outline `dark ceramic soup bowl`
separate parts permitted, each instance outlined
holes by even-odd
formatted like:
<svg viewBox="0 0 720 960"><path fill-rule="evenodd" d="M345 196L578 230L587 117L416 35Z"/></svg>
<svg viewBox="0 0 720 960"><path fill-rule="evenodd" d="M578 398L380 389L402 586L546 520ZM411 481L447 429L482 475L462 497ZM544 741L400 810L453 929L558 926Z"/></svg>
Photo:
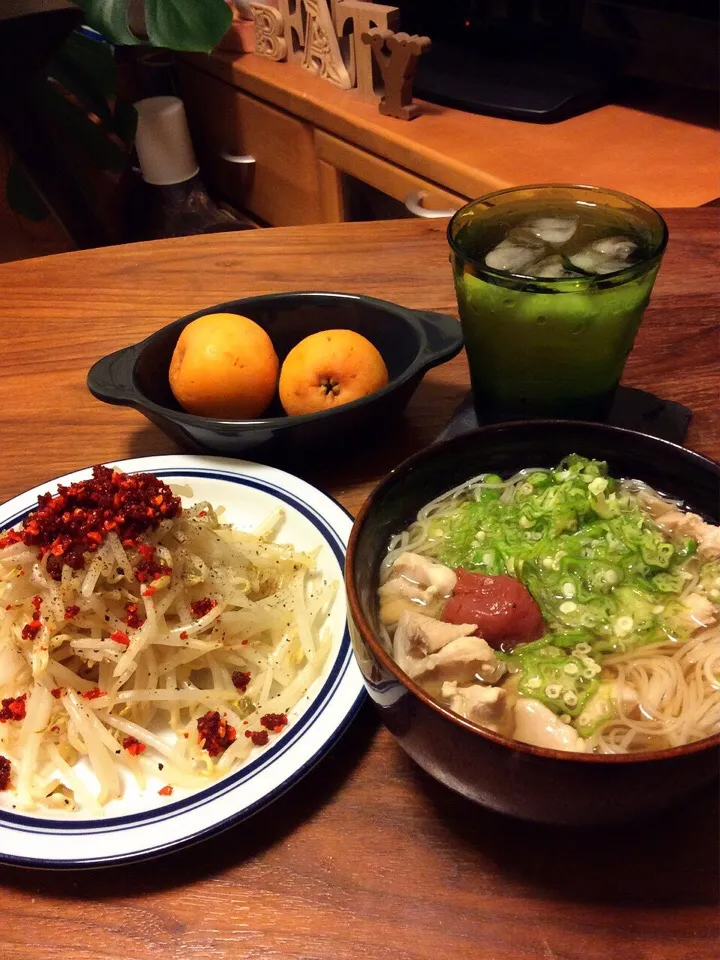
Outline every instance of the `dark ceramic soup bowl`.
<svg viewBox="0 0 720 960"><path fill-rule="evenodd" d="M485 471L509 476L524 467L553 466L570 452L607 461L612 476L638 478L687 505L713 523L720 522L720 465L664 440L620 428L574 421L523 421L487 427L437 445L405 461L378 486L365 503L355 523L347 551L346 572L351 632L355 652L368 690L384 723L411 757L433 777L467 797L500 812L539 822L583 825L626 821L669 805L711 781L719 772L720 734L685 747L634 755L600 755L563 752L512 741L477 727L433 700L397 666L380 640L377 595L380 565L390 537L409 525L421 507L440 494Z"/></svg>
<svg viewBox="0 0 720 960"><path fill-rule="evenodd" d="M168 324L141 342L104 357L92 366L86 382L92 395L108 403L133 406L183 446L226 456L293 456L302 458L312 448L332 449L380 434L381 428L402 411L427 370L455 356L463 348L460 325L452 316L413 310L385 301L360 295L326 292L295 292L244 298L210 306ZM224 420L190 414L181 409L170 390L168 373L173 350L184 327L198 317L217 312L238 313L255 321L269 334L281 364L291 349L308 335L327 329L350 329L368 338L381 353L389 374L388 385L360 399L321 412L298 416L286 416L276 396L265 415L253 420Z"/></svg>

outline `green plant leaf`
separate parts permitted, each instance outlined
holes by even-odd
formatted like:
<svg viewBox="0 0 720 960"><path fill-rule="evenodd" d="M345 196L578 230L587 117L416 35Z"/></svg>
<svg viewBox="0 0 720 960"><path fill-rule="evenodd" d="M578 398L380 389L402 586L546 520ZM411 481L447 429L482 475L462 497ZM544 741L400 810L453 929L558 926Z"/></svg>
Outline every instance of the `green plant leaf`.
<svg viewBox="0 0 720 960"><path fill-rule="evenodd" d="M145 0L145 20L150 42L155 46L179 50L208 52L213 49L230 27L232 22L232 12L225 0Z"/></svg>
<svg viewBox="0 0 720 960"><path fill-rule="evenodd" d="M57 62L81 76L86 84L106 99L114 99L117 88L117 74L114 51L110 43L89 37L77 30L70 34L51 61L52 67Z"/></svg>
<svg viewBox="0 0 720 960"><path fill-rule="evenodd" d="M75 96L80 103L106 123L110 122L113 116L107 101L97 90L86 84L85 78L71 67L56 59L48 67L48 77L55 80L67 91Z"/></svg>
<svg viewBox="0 0 720 960"><path fill-rule="evenodd" d="M74 0L84 12L86 23L101 33L108 40L114 43L129 45L134 45L144 42L130 31L128 24L127 7L127 0ZM192 3L194 0L177 0L182 3Z"/></svg>
<svg viewBox="0 0 720 960"><path fill-rule="evenodd" d="M128 161L127 153L109 137L106 129L90 120L87 114L73 104L56 88L46 83L36 94L37 99L56 125L63 130L65 139L75 148L82 150L102 169L118 173L124 170Z"/></svg>
<svg viewBox="0 0 720 960"><path fill-rule="evenodd" d="M49 213L48 208L23 170L16 162L12 162L8 171L6 186L6 193L7 201L11 209L16 213L31 221L38 222L48 219Z"/></svg>

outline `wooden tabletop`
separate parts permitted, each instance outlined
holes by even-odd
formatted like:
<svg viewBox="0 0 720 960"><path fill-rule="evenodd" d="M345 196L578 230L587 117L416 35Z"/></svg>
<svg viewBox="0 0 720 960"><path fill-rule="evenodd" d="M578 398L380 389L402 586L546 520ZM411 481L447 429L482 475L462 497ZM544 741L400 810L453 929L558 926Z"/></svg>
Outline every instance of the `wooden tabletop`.
<svg viewBox="0 0 720 960"><path fill-rule="evenodd" d="M470 804L429 779L408 759L366 706L338 747L298 786L253 819L193 848L146 864L82 873L56 873L1 867L0 925L4 957L14 960L442 960L707 960L718 957L718 795L713 789L673 811L633 827L575 832L512 821ZM175 240L63 255L0 266L0 426L0 501L54 476L92 463L176 451L176 446L136 412L96 402L85 390L86 369L100 356L146 335L177 316L233 297L299 289L363 292L417 308L456 312L442 221L404 221L281 229ZM718 210L670 210L670 245L624 380L694 409L687 445L720 459L720 299L717 280ZM355 511L376 480L407 454L433 441L469 388L462 356L427 375L399 426L353 460L311 457L296 469Z"/></svg>

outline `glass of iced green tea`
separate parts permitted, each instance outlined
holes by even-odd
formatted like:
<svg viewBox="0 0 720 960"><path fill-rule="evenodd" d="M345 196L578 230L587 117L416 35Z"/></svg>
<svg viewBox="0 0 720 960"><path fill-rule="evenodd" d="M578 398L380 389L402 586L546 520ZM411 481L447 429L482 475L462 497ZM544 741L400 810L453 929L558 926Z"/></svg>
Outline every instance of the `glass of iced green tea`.
<svg viewBox="0 0 720 960"><path fill-rule="evenodd" d="M553 417L599 420L606 418L653 286L668 238L665 220L651 207L624 194L589 186L551 184L511 188L473 200L454 215L447 229L456 289L478 421L484 423L529 417Z"/></svg>

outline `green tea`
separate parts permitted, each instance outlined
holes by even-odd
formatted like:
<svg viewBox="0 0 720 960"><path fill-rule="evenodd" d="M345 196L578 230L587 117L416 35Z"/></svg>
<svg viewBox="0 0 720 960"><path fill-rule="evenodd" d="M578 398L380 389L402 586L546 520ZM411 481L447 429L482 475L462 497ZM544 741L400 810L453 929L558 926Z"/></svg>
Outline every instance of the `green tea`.
<svg viewBox="0 0 720 960"><path fill-rule="evenodd" d="M451 235L456 292L470 364L471 376L478 418L486 422L530 416L557 416L599 420L607 415L627 357L630 352L659 267L657 229L631 210L568 199L535 197L489 205L474 215L470 206L456 216L456 232Z"/></svg>

